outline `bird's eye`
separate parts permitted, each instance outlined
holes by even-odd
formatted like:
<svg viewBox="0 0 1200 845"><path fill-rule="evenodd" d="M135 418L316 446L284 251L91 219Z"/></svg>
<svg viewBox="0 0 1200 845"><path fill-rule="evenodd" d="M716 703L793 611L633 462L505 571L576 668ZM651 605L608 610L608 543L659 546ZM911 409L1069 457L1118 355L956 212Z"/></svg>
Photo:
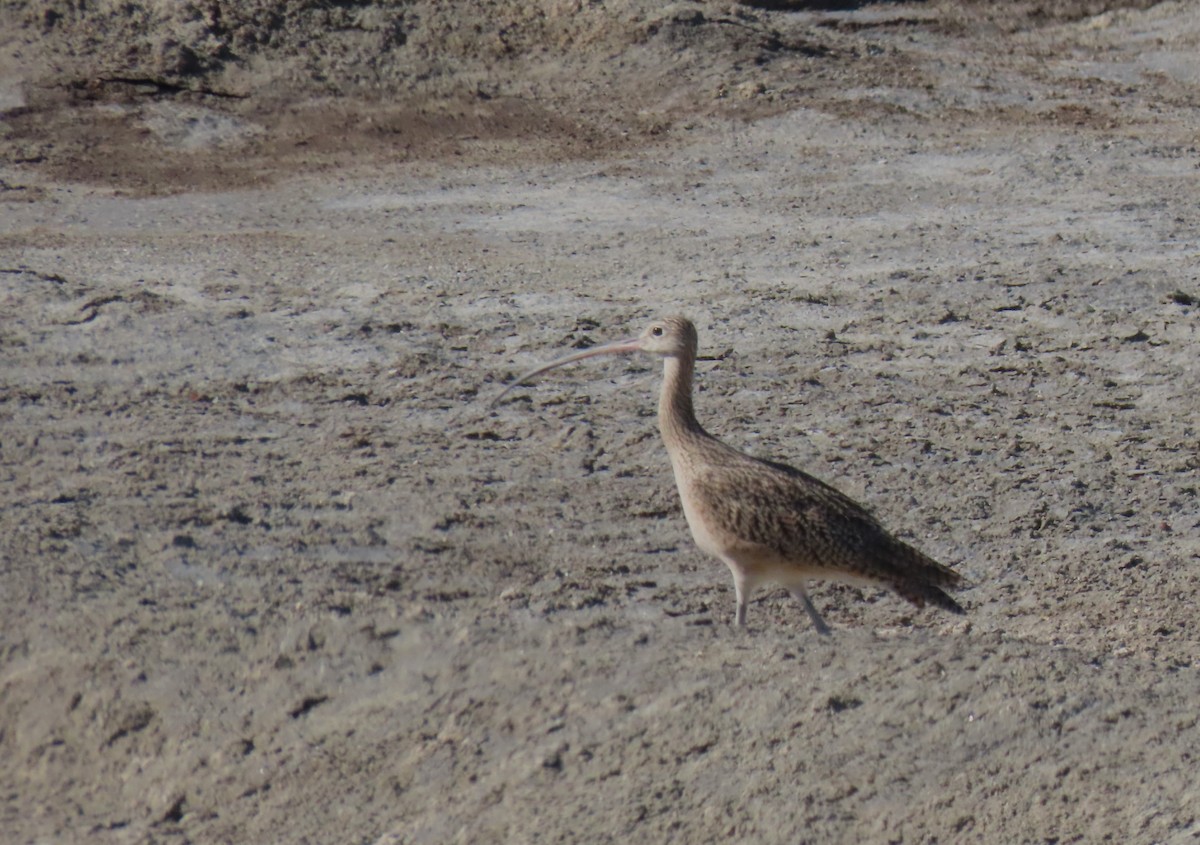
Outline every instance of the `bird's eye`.
<svg viewBox="0 0 1200 845"><path fill-rule="evenodd" d="M651 334L656 337L661 337L664 333L663 327L659 326L654 326L651 331Z"/></svg>

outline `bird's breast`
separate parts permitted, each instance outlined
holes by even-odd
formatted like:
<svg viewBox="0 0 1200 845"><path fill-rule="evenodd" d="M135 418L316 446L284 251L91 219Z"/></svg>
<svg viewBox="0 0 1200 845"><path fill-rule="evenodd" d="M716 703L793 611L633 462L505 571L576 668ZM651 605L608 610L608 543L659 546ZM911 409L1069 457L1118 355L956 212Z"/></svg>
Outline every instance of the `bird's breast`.
<svg viewBox="0 0 1200 845"><path fill-rule="evenodd" d="M712 505L686 465L673 459L674 475L684 514L695 542L702 551L720 557L725 555L727 539L719 529L719 523L712 512Z"/></svg>

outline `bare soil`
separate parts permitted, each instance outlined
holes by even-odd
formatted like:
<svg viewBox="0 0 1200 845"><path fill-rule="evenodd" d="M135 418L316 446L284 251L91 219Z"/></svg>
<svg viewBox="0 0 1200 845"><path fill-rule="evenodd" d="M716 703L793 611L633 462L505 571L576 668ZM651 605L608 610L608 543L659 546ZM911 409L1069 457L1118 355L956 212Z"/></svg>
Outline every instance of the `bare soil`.
<svg viewBox="0 0 1200 845"><path fill-rule="evenodd" d="M32 2L0 6L0 706L0 839L6 842L1200 842L1198 329L1200 296L1200 16L1192 2L514 2ZM655 426L656 362L595 360L545 377L493 411L486 404L515 373L567 350L626 335L659 313L687 313L702 332L696 404L706 426L733 445L805 468L867 504L891 530L969 577L966 619L916 609L885 591L814 584L813 599L836 631L822 639L783 590L762 591L738 631L728 571L693 548Z"/></svg>

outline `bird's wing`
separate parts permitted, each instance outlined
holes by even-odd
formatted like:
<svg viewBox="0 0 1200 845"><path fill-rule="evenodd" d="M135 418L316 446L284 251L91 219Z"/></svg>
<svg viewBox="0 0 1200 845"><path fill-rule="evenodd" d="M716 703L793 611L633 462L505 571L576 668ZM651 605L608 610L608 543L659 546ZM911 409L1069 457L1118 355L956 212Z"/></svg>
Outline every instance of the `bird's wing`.
<svg viewBox="0 0 1200 845"><path fill-rule="evenodd" d="M832 570L894 585L904 582L950 587L961 585L962 576L891 535L866 508L831 486L791 466L740 456L698 469L692 489L710 524L727 540L728 552L786 564Z"/></svg>
<svg viewBox="0 0 1200 845"><path fill-rule="evenodd" d="M741 462L707 466L695 472L692 491L708 522L740 549L759 556L823 567L844 567L848 560L875 558L871 547L881 544L886 533L866 510L832 487L790 467L748 460Z"/></svg>

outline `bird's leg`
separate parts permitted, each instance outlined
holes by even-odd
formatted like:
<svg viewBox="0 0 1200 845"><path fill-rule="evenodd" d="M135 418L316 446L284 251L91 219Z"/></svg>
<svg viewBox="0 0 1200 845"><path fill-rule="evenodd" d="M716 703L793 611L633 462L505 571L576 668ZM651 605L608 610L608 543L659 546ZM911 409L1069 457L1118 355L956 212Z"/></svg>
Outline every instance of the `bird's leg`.
<svg viewBox="0 0 1200 845"><path fill-rule="evenodd" d="M819 635L827 636L831 634L830 630L812 603L803 587L794 587L790 589L791 594L802 603L817 631Z"/></svg>
<svg viewBox="0 0 1200 845"><path fill-rule="evenodd" d="M734 576L734 581L736 601L736 608L735 623L737 627L742 628L746 627L747 593L747 589L746 580L743 574L731 566Z"/></svg>

